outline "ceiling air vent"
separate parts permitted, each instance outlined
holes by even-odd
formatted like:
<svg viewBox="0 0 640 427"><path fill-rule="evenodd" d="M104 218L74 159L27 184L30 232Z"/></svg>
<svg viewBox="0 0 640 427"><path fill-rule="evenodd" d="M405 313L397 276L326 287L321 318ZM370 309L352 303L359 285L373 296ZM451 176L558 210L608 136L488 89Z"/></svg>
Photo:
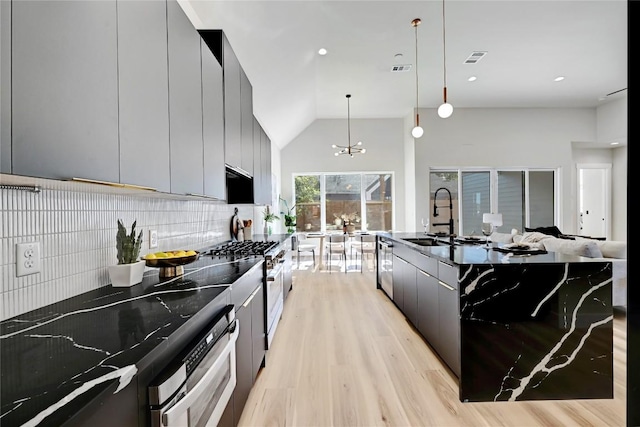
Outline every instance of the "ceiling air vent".
<svg viewBox="0 0 640 427"><path fill-rule="evenodd" d="M486 51L475 51L471 53L471 54L464 62L464 64L475 64L481 60L487 53Z"/></svg>
<svg viewBox="0 0 640 427"><path fill-rule="evenodd" d="M391 69L391 72L403 72L410 71L412 67L412 65L410 64L405 64L403 65L393 65Z"/></svg>

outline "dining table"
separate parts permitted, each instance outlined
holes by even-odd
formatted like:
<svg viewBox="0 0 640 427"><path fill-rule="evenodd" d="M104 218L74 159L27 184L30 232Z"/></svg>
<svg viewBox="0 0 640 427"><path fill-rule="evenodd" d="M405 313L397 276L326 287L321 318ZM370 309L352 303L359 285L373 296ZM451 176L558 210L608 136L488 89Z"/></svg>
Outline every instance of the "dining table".
<svg viewBox="0 0 640 427"><path fill-rule="evenodd" d="M305 234L308 239L314 238L319 240L319 255L318 270L325 270L324 257L324 241L326 236L330 234L342 234L342 232L329 233L325 232L306 232ZM362 234L368 234L368 233L357 231L359 232L352 232L348 233L349 240L353 237Z"/></svg>

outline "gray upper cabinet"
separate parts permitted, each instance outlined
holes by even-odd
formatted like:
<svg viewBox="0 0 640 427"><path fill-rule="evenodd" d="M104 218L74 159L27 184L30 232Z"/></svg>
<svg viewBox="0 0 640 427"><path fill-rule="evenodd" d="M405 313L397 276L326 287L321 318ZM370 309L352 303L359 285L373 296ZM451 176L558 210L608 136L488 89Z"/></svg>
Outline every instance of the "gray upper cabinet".
<svg viewBox="0 0 640 427"><path fill-rule="evenodd" d="M203 182L203 151L201 61L201 38L176 0L168 0L167 5L168 39L170 144L171 193L180 194L200 194L204 193Z"/></svg>
<svg viewBox="0 0 640 427"><path fill-rule="evenodd" d="M225 131L225 162L232 166L242 168L241 112L240 81L240 65L227 38L223 36L223 69L224 91L224 109Z"/></svg>
<svg viewBox="0 0 640 427"><path fill-rule="evenodd" d="M241 108L241 139L242 149L241 168L253 176L254 174L254 135L253 128L254 122L252 98L252 87L244 71L240 67L240 86Z"/></svg>
<svg viewBox="0 0 640 427"><path fill-rule="evenodd" d="M224 136L224 111L223 88L223 76L222 67L203 40L201 44L202 56L202 95L203 117L204 163L204 194L221 200L226 198L225 181Z"/></svg>
<svg viewBox="0 0 640 427"><path fill-rule="evenodd" d="M263 189L263 178L261 154L263 130L256 118L254 116L253 125L253 142L254 140L253 149L253 174L254 196L254 203L259 204L264 204Z"/></svg>
<svg viewBox="0 0 640 427"><path fill-rule="evenodd" d="M120 182L152 187L164 192L170 192L169 103L167 60L167 1L126 0L118 2L118 53L120 162Z"/></svg>
<svg viewBox="0 0 640 427"><path fill-rule="evenodd" d="M0 173L11 173L11 3L10 1L0 1L0 92L2 95L0 98Z"/></svg>
<svg viewBox="0 0 640 427"><path fill-rule="evenodd" d="M262 177L261 182L262 200L262 204L271 204L272 181L271 180L271 140L263 129L262 133L261 144L261 160L262 168L261 173Z"/></svg>
<svg viewBox="0 0 640 427"><path fill-rule="evenodd" d="M12 1L12 153L12 174L58 179L80 177L115 182L119 180L117 56L116 1Z"/></svg>

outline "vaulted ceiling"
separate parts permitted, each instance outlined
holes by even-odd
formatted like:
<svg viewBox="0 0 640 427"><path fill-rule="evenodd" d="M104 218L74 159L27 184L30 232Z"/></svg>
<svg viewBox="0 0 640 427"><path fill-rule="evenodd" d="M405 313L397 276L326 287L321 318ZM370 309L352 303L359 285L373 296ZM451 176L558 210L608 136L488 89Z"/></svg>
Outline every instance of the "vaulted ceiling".
<svg viewBox="0 0 640 427"><path fill-rule="evenodd" d="M442 102L444 71L443 46L443 4L445 9L446 73L449 102L457 108L595 107L627 94L627 2L623 0L520 0L332 1L299 0L295 1L258 0L254 1L182 0L181 4L197 28L223 29L253 86L254 114L274 143L282 148L315 120L323 118L347 118L345 94L350 93L351 118L400 118L409 116L416 104L415 30L410 21L421 17L422 23L418 28L418 99L420 108L437 108ZM464 63L476 51L487 52L476 64ZM408 72L391 72L393 65L412 65ZM317 53L321 47L329 52L322 57ZM564 81L553 81L557 76L565 76ZM469 76L477 76L477 81L469 82Z"/></svg>

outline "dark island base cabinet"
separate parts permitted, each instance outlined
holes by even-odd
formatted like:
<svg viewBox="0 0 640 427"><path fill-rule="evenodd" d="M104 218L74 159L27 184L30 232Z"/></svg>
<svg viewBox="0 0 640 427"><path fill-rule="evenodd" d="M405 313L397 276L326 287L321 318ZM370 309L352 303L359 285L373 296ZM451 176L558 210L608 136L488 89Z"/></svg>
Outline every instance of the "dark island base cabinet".
<svg viewBox="0 0 640 427"><path fill-rule="evenodd" d="M236 345L236 387L219 423L219 426L236 426L240 418L251 389L257 377L259 370L264 366L266 350L265 303L263 287L263 274L262 265L259 265L232 285L232 302L236 308L236 317L240 325L240 331Z"/></svg>
<svg viewBox="0 0 640 427"><path fill-rule="evenodd" d="M458 281L458 268L444 263L402 245L395 245L393 259L393 300L409 321L414 326L456 375L460 377L460 329Z"/></svg>
<svg viewBox="0 0 640 427"><path fill-rule="evenodd" d="M404 274L405 266L408 264L405 260L395 255L393 257L393 267L392 271L393 285L393 300L397 307L404 313L404 292Z"/></svg>

